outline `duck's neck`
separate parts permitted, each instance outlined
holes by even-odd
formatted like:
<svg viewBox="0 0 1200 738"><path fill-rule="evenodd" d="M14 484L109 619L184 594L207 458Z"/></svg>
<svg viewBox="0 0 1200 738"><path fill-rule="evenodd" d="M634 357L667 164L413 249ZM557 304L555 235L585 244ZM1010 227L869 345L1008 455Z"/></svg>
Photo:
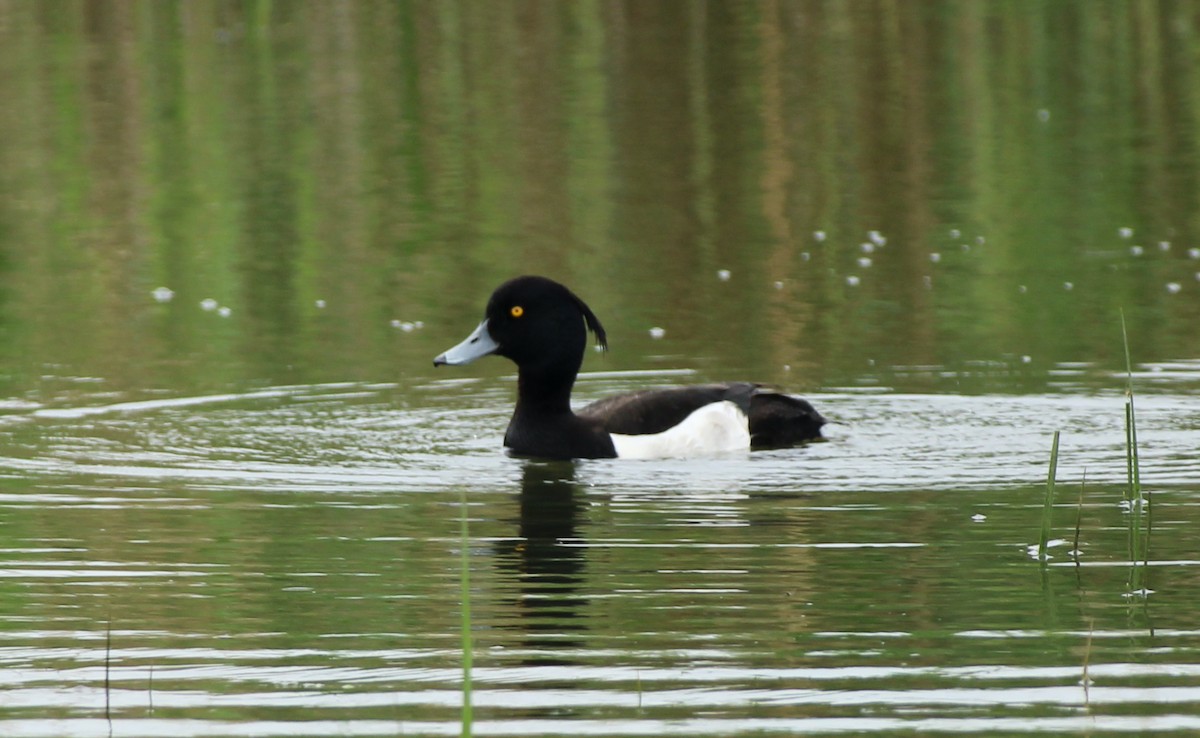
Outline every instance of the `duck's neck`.
<svg viewBox="0 0 1200 738"><path fill-rule="evenodd" d="M515 414L557 415L571 414L570 400L576 372L556 372L527 367L522 367L518 374L518 396Z"/></svg>

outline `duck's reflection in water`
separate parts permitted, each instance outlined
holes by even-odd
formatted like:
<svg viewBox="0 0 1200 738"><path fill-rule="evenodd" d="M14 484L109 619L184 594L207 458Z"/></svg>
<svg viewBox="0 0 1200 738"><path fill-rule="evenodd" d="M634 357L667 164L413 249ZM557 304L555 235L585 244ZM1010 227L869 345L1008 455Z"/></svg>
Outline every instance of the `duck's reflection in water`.
<svg viewBox="0 0 1200 738"><path fill-rule="evenodd" d="M497 553L501 569L515 575L518 595L513 609L519 615L516 626L525 632L524 645L532 651L525 663L542 665L568 663L559 656L549 656L550 652L583 647L585 643L578 637L587 627L582 611L588 600L578 594L582 580L585 547L578 545L576 527L585 504L575 479L575 462L550 462L528 461L524 465L520 495L517 537L503 543Z"/></svg>

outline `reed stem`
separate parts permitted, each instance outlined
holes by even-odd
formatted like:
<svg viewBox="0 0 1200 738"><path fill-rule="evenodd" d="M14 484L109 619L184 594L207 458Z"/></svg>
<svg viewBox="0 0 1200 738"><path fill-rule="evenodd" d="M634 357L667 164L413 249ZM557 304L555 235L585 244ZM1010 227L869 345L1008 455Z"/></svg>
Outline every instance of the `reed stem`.
<svg viewBox="0 0 1200 738"><path fill-rule="evenodd" d="M105 714L106 721L110 724L112 719L111 708L111 666L112 634L111 617L106 625L104 672Z"/></svg>
<svg viewBox="0 0 1200 738"><path fill-rule="evenodd" d="M460 494L461 517L460 522L460 537L461 565L460 574L462 667L463 671L462 684L461 734L463 738L471 738L473 719L472 712L472 687L471 678L473 649L471 627L470 598L470 577L468 513L465 487Z"/></svg>
<svg viewBox="0 0 1200 738"><path fill-rule="evenodd" d="M1072 550L1073 550L1077 567L1081 553L1080 548L1081 527L1083 510L1084 496L1086 485L1087 471L1085 467L1083 477L1080 485L1078 501L1076 523Z"/></svg>
<svg viewBox="0 0 1200 738"><path fill-rule="evenodd" d="M1145 588L1143 581L1143 572L1148 571L1148 553L1151 525L1149 499L1144 495L1140 481L1140 470L1132 373L1132 363L1125 317L1122 309L1120 314L1127 375L1125 413L1127 479L1128 485L1126 500L1130 508L1129 529L1129 552L1131 569L1129 583L1130 593L1141 593ZM1143 511L1146 517L1146 530L1144 536L1142 530Z"/></svg>
<svg viewBox="0 0 1200 738"><path fill-rule="evenodd" d="M1038 551L1038 557L1044 566L1048 558L1047 549L1051 528L1051 521L1054 499L1060 432L1055 430L1053 437L1045 500L1043 510L1041 522L1041 532Z"/></svg>

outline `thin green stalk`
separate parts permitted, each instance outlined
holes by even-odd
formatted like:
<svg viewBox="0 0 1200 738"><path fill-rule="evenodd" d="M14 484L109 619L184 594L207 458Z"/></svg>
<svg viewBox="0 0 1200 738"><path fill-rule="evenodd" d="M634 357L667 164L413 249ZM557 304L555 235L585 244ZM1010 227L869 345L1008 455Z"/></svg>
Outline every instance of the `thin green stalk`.
<svg viewBox="0 0 1200 738"><path fill-rule="evenodd" d="M112 716L111 709L111 664L112 636L111 617L106 625L105 653L104 666L105 719L111 725Z"/></svg>
<svg viewBox="0 0 1200 738"><path fill-rule="evenodd" d="M1133 420L1132 414L1133 410L1131 402L1127 399L1125 406L1125 429L1126 451L1127 477L1127 486L1125 494L1126 501L1132 503L1134 499L1135 476L1134 469L1134 458L1132 450L1134 446L1132 434Z"/></svg>
<svg viewBox="0 0 1200 738"><path fill-rule="evenodd" d="M1126 454L1128 483L1126 501L1129 507L1128 530L1128 554L1131 565L1129 588L1132 593L1141 589L1141 572L1139 568L1139 562L1142 547L1141 536L1141 525L1142 507L1137 468L1135 422L1131 396L1125 406L1127 450Z"/></svg>
<svg viewBox="0 0 1200 738"><path fill-rule="evenodd" d="M1128 499L1140 505L1142 501L1142 493L1140 483L1140 474L1136 426L1136 419L1132 378L1132 365L1125 318L1122 310L1120 314L1127 373L1126 400L1127 473L1129 486Z"/></svg>
<svg viewBox="0 0 1200 738"><path fill-rule="evenodd" d="M1044 566L1047 561L1047 547L1050 535L1052 511L1054 502L1056 474L1058 455L1060 432L1055 430L1053 437L1045 500L1042 514L1040 539L1038 551L1038 557Z"/></svg>
<svg viewBox="0 0 1200 738"><path fill-rule="evenodd" d="M1128 489L1126 499L1130 507L1129 550L1131 566L1129 586L1131 592L1135 593L1143 591L1143 572L1148 570L1148 555L1150 528L1149 500L1143 493L1140 482L1140 471L1132 374L1132 364L1125 318L1122 309L1121 323L1127 374L1125 414L1126 428L1126 454ZM1144 510L1147 518L1147 531L1142 535L1142 520Z"/></svg>
<svg viewBox="0 0 1200 738"><path fill-rule="evenodd" d="M1132 469L1132 476L1130 480L1131 494L1131 503L1134 513L1131 517L1133 529L1133 561L1135 565L1139 561L1148 565L1149 538L1151 527L1149 495L1144 494L1140 481L1140 468L1135 414L1133 402L1132 387L1130 384L1128 404L1130 462ZM1146 520L1144 534L1142 530L1143 514Z"/></svg>
<svg viewBox="0 0 1200 738"><path fill-rule="evenodd" d="M1086 486L1086 477L1087 471L1085 467L1083 472L1083 476L1080 487L1078 500L1076 524L1074 534L1073 547L1074 555L1077 567L1079 567L1081 526L1083 510L1084 494Z"/></svg>
<svg viewBox="0 0 1200 738"><path fill-rule="evenodd" d="M1082 682L1084 691L1085 703L1085 707L1090 713L1090 681L1089 668L1094 631L1094 618L1089 618L1089 629L1085 647L1082 672Z"/></svg>
<svg viewBox="0 0 1200 738"><path fill-rule="evenodd" d="M1142 557L1144 569L1148 572L1149 549L1153 518L1152 515L1153 508L1152 501L1152 495L1144 494L1146 522L1145 534L1142 549Z"/></svg>
<svg viewBox="0 0 1200 738"><path fill-rule="evenodd" d="M464 738L472 736L472 687L471 678L473 646L471 629L470 594L469 538L466 496L465 487L461 490L460 503L461 511L460 534L461 566L460 577L461 599L461 636L463 679L462 687L461 734Z"/></svg>

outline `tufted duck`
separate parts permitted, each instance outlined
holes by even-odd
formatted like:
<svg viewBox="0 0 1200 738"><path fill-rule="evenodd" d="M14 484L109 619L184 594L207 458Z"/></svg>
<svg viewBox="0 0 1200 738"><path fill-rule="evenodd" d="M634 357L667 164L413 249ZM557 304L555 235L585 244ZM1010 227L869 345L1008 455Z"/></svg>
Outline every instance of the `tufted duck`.
<svg viewBox="0 0 1200 738"><path fill-rule="evenodd" d="M506 357L518 366L518 400L503 442L514 454L544 458L669 457L791 446L821 437L820 428L827 421L805 400L771 391L751 383L720 383L631 392L602 399L575 412L570 407L571 391L581 365L589 330L595 334L598 346L607 349L605 329L589 307L565 286L544 277L522 276L504 283L491 295L483 321L464 341L434 359L434 365L463 365L490 353Z"/></svg>

